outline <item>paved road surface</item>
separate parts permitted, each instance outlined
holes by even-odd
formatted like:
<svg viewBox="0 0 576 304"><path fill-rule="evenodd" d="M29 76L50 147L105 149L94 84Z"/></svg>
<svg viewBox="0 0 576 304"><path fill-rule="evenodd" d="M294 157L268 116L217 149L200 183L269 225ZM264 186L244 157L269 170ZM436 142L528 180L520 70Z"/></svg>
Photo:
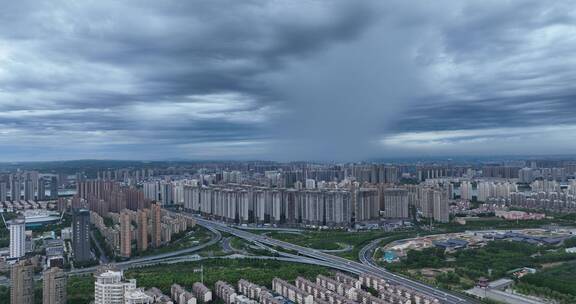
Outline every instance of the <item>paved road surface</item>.
<svg viewBox="0 0 576 304"><path fill-rule="evenodd" d="M483 298L486 297L492 300L504 303L511 304L544 304L546 303L521 295L513 294L498 290L487 289L483 289L476 287L471 290L467 291L470 293L478 296Z"/></svg>
<svg viewBox="0 0 576 304"><path fill-rule="evenodd" d="M452 304L461 303L477 303L477 301L443 291L436 288L389 272L382 268L367 264L363 264L316 250L269 238L270 237L255 234L242 230L230 227L224 224L201 218L195 217L199 225L210 228L219 230L239 237L251 242L257 242L271 246L274 246L295 251L302 255L325 262L331 267L358 274L363 273L368 273L414 289L424 294L438 298L444 303Z"/></svg>
<svg viewBox="0 0 576 304"><path fill-rule="evenodd" d="M218 230L208 227L212 234L212 239L205 243L195 246L187 248L169 252L161 254L153 255L137 258L122 262L112 263L111 265L122 269L129 268L133 264L140 264L157 260L167 259L173 257L190 253L201 250L205 248L213 245L217 243L222 239L222 235ZM76 274L80 274L91 273L97 270L99 266L93 266L95 267L90 267L70 270L68 273L72 275Z"/></svg>
<svg viewBox="0 0 576 304"><path fill-rule="evenodd" d="M90 236L97 248L95 249L98 250L100 254L100 260L101 264L107 264L109 261L108 256L107 256L105 251L101 248L101 246L99 242L95 237L93 231L90 231Z"/></svg>

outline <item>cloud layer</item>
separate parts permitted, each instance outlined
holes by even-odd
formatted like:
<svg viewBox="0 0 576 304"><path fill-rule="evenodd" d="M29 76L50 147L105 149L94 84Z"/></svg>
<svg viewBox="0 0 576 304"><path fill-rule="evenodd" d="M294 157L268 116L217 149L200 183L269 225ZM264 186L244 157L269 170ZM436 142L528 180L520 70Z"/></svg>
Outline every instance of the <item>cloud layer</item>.
<svg viewBox="0 0 576 304"><path fill-rule="evenodd" d="M4 4L0 14L0 155L5 160L21 160L99 158L144 159L276 159L355 160L374 157L443 154L572 153L576 147L565 142L576 138L576 106L573 85L576 75L576 10L569 1L446 1L410 3L403 1L289 1L285 0L141 1L42 2L27 0Z"/></svg>

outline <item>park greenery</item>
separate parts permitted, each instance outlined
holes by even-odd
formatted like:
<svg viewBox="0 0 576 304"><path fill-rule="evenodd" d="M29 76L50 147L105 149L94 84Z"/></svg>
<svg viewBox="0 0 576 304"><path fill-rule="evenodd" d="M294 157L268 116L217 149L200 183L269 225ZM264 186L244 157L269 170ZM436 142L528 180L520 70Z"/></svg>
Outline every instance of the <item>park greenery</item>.
<svg viewBox="0 0 576 304"><path fill-rule="evenodd" d="M161 254L171 252L196 246L209 241L212 236L211 232L205 228L197 225L187 230L173 235L172 239L169 243L157 248L149 246L147 250L143 252L138 252L134 250L135 256L144 256Z"/></svg>
<svg viewBox="0 0 576 304"><path fill-rule="evenodd" d="M240 238L236 237L230 237L230 246L233 250L243 254L249 255L260 256L274 256L273 252L269 250L259 247Z"/></svg>
<svg viewBox="0 0 576 304"><path fill-rule="evenodd" d="M198 270L202 267L204 271L204 282L209 288L213 288L215 281L222 280L235 285L241 279L245 279L257 284L271 287L272 279L276 277L288 280L292 280L299 276L312 278L319 274L326 274L330 272L327 268L315 265L310 265L272 260L244 259L210 259L203 261L156 266L134 269L125 272L127 277L137 279L138 285L146 288L153 287L157 287L165 293L169 293L170 287L173 283L177 283L187 288L191 288L192 284L201 280L201 274Z"/></svg>
<svg viewBox="0 0 576 304"><path fill-rule="evenodd" d="M545 269L535 274L530 274L525 276L520 279L517 289L527 294L543 296L557 300L561 303L576 303L576 261L574 261L557 266Z"/></svg>
<svg viewBox="0 0 576 304"><path fill-rule="evenodd" d="M86 275L82 276L69 276L67 283L67 304L82 304L89 303L93 301L94 289L94 279L92 275Z"/></svg>
<svg viewBox="0 0 576 304"><path fill-rule="evenodd" d="M360 231L330 230L305 230L301 232L269 231L259 231L258 233L266 234L269 237L298 245L321 250L333 250L342 248L343 244L352 246L352 250L333 254L352 260L358 260L358 254L362 248L367 245L373 240L382 238L385 243L400 239L418 236L445 233L463 232L469 230L488 230L497 229L501 230L512 229L539 228L543 226L554 224L558 225L574 223L574 217L569 215L557 216L552 219L521 221L510 221L495 217L483 218L476 220L467 221L466 225L462 225L453 222L445 224L435 223L431 231L429 226L422 223L416 223L415 227L410 229L388 232L380 230ZM545 258L557 259L552 254Z"/></svg>
<svg viewBox="0 0 576 304"><path fill-rule="evenodd" d="M359 251L373 240L381 238L390 239L389 241L410 237L416 235L416 231L403 231L392 233L379 230L354 232L339 230L324 230L312 231L308 230L300 233L289 233L278 231L273 231L266 233L269 237L298 245L321 250L332 250L341 249L346 246L351 246L352 250L334 253L333 254L352 260L358 260Z"/></svg>
<svg viewBox="0 0 576 304"><path fill-rule="evenodd" d="M531 294L538 294L546 296L552 296L557 299L564 297L576 296L576 254L565 253L564 247L573 244L574 239L570 239L564 246L557 247L549 246L539 246L521 242L499 241L494 241L481 248L462 250L451 253L446 252L442 249L434 247L418 250L411 250L401 262L385 265L390 270L399 272L439 286L444 288L461 290L471 288L478 279L482 277L494 280L511 275L511 271L519 268L526 267L538 269L545 269L536 274L523 277L518 285L519 290ZM423 273L426 269L437 270L438 274L431 278Z"/></svg>

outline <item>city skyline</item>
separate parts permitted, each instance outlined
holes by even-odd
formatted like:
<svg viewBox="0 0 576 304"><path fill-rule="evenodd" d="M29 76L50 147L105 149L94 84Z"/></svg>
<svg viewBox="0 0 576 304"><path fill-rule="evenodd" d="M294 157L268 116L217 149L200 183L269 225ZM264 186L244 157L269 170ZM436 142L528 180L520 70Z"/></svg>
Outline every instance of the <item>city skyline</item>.
<svg viewBox="0 0 576 304"><path fill-rule="evenodd" d="M92 161L12 164L0 170L0 263L2 272L11 276L0 285L0 298L16 303L77 303L128 304L220 302L230 304L348 304L361 303L382 304L412 303L431 304L491 303L495 300L510 303L574 302L574 271L576 267L576 159L528 159L475 162L352 163L338 164L295 162L102 162ZM411 273L435 273L425 277Z"/></svg>
<svg viewBox="0 0 576 304"><path fill-rule="evenodd" d="M348 161L401 156L412 157L455 155L525 155L570 154L576 151L572 135L576 129L571 81L576 76L571 52L576 46L571 38L576 12L569 1L546 3L535 1L441 1L434 4L368 1L353 4L343 1L314 1L294 3L287 1L221 1L180 3L139 3L104 1L89 4L23 2L6 3L0 18L0 121L0 157L5 161L86 159L235 159Z"/></svg>

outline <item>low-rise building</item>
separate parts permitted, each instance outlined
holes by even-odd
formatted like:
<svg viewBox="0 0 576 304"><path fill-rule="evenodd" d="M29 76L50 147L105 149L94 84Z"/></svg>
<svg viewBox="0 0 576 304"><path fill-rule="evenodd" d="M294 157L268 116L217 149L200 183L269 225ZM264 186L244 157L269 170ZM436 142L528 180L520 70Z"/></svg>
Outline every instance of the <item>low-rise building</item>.
<svg viewBox="0 0 576 304"><path fill-rule="evenodd" d="M202 283L198 282L195 282L192 287L192 291L196 298L202 302L206 303L212 301L213 298L212 291Z"/></svg>

